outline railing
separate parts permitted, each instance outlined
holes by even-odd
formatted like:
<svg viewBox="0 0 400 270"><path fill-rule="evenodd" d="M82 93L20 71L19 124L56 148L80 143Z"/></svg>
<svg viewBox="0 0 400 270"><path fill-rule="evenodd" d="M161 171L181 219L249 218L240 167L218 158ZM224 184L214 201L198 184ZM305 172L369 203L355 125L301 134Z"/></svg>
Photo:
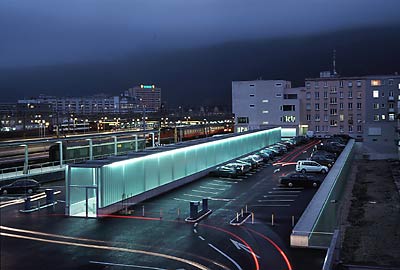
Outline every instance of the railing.
<svg viewBox="0 0 400 270"><path fill-rule="evenodd" d="M35 164L30 164L27 169L27 173L24 175L24 166L19 166L1 169L0 170L0 181L9 179L15 177L25 175L29 176L29 172L34 172L39 174L58 170L54 167L63 168L66 166L60 166L60 161L53 161L51 162L47 162ZM89 157L82 158L78 158L74 159L63 160L63 165L81 163L85 161L89 160ZM110 156L114 156L114 154L107 154L103 155L99 155L93 156L93 159L99 160L100 159L104 159ZM118 152L117 156L121 155L125 155L131 151L124 151L122 152Z"/></svg>

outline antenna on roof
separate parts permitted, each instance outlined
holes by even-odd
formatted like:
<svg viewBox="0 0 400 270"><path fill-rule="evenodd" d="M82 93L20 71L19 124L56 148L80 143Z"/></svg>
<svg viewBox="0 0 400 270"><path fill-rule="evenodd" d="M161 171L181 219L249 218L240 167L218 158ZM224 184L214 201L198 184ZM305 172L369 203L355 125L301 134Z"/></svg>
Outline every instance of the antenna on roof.
<svg viewBox="0 0 400 270"><path fill-rule="evenodd" d="M336 49L334 49L333 52L333 76L337 77L335 76L337 76L336 67Z"/></svg>

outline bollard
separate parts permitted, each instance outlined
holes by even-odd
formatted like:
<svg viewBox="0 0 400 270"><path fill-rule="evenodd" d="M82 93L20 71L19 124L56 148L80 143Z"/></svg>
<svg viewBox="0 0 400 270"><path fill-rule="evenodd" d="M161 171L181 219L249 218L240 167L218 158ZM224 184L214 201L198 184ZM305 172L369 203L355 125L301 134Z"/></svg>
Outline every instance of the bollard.
<svg viewBox="0 0 400 270"><path fill-rule="evenodd" d="M254 213L251 213L252 217L252 224L254 224Z"/></svg>
<svg viewBox="0 0 400 270"><path fill-rule="evenodd" d="M238 223L239 220L239 213L236 213L236 219Z"/></svg>
<svg viewBox="0 0 400 270"><path fill-rule="evenodd" d="M54 190L52 189L47 189L45 190L46 198L46 204L53 204L54 202Z"/></svg>
<svg viewBox="0 0 400 270"><path fill-rule="evenodd" d="M190 218L194 219L197 218L198 212L198 202L190 202Z"/></svg>
<svg viewBox="0 0 400 270"><path fill-rule="evenodd" d="M142 205L142 216L144 217L145 216L144 205Z"/></svg>
<svg viewBox="0 0 400 270"><path fill-rule="evenodd" d="M292 227L294 227L294 224L295 220L294 216L292 216Z"/></svg>
<svg viewBox="0 0 400 270"><path fill-rule="evenodd" d="M29 196L25 198L24 205L24 210L30 210L31 208L31 199Z"/></svg>
<svg viewBox="0 0 400 270"><path fill-rule="evenodd" d="M202 209L204 212L208 211L208 198L203 198L202 201Z"/></svg>
<svg viewBox="0 0 400 270"><path fill-rule="evenodd" d="M245 212L248 213L248 209L246 204L245 207Z"/></svg>
<svg viewBox="0 0 400 270"><path fill-rule="evenodd" d="M241 209L241 216L243 219L243 209Z"/></svg>
<svg viewBox="0 0 400 270"><path fill-rule="evenodd" d="M273 227L274 225L274 214L272 214L271 217L271 223Z"/></svg>

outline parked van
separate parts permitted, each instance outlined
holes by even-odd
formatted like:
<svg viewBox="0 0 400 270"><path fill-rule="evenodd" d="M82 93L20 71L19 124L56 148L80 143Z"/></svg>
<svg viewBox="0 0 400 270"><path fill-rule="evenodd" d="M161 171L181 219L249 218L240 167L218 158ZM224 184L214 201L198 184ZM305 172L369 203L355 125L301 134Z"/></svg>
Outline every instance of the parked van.
<svg viewBox="0 0 400 270"><path fill-rule="evenodd" d="M322 165L314 161L308 160L298 160L296 166L296 171L299 172L305 173L308 172L317 172L322 173L324 174L328 172L328 167Z"/></svg>

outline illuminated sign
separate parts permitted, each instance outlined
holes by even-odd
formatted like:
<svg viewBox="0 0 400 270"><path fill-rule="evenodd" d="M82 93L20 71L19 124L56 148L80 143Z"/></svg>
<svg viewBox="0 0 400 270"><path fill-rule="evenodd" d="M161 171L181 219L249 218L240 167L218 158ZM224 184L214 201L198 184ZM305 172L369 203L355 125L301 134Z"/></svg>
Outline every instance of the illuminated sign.
<svg viewBox="0 0 400 270"><path fill-rule="evenodd" d="M155 88L155 85L140 85L141 88L147 89L151 89Z"/></svg>

